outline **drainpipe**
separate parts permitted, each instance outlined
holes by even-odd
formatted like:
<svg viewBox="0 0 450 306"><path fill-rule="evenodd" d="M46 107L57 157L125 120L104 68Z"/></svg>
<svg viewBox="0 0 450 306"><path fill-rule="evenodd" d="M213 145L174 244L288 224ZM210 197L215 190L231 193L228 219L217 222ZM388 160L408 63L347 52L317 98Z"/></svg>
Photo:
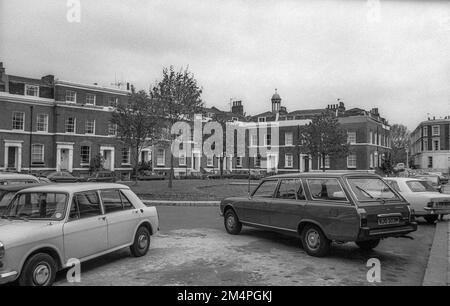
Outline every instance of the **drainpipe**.
<svg viewBox="0 0 450 306"><path fill-rule="evenodd" d="M34 106L30 106L30 111L31 115L30 120L30 139L29 156L29 172L31 175L32 168L31 170L32 162L32 153L33 135L33 124L34 110Z"/></svg>

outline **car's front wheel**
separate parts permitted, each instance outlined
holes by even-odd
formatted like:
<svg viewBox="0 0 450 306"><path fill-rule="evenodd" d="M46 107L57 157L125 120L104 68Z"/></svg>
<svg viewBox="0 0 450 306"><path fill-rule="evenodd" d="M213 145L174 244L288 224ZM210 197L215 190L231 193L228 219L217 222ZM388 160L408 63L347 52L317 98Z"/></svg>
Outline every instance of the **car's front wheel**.
<svg viewBox="0 0 450 306"><path fill-rule="evenodd" d="M236 214L232 209L228 209L225 214L224 218L224 222L225 228L229 234L236 235L240 233L242 228L242 224L239 220Z"/></svg>
<svg viewBox="0 0 450 306"><path fill-rule="evenodd" d="M424 218L428 224L433 224L438 220L439 216L437 215L428 215L424 216Z"/></svg>
<svg viewBox="0 0 450 306"><path fill-rule="evenodd" d="M324 234L321 229L317 226L313 225L306 225L303 229L301 233L301 238L303 247L307 254L313 256L318 257L322 257L327 255L329 251L331 242Z"/></svg>
<svg viewBox="0 0 450 306"><path fill-rule="evenodd" d="M29 258L26 262L24 266L21 274L19 278L19 286L50 286L54 283L56 275L57 269L57 265L54 259L50 255L43 253L38 253Z"/></svg>
<svg viewBox="0 0 450 306"><path fill-rule="evenodd" d="M141 257L146 255L149 249L150 245L150 234L149 230L145 227L140 227L137 231L135 237L133 245L131 245L130 250L133 256L136 257Z"/></svg>
<svg viewBox="0 0 450 306"><path fill-rule="evenodd" d="M360 241L355 244L361 249L367 251L369 251L375 248L379 245L380 241L380 239L373 239L375 240Z"/></svg>

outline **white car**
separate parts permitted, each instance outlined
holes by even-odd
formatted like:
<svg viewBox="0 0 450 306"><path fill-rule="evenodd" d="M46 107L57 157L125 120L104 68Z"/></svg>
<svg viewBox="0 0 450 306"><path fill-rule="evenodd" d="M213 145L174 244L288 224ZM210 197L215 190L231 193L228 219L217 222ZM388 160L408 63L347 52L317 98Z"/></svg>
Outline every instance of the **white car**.
<svg viewBox="0 0 450 306"><path fill-rule="evenodd" d="M1 173L0 176L0 185L4 185L23 184L35 184L40 183L39 179L36 177L32 175L25 174L7 173Z"/></svg>
<svg viewBox="0 0 450 306"><path fill-rule="evenodd" d="M159 229L158 215L155 207L147 207L127 186L116 184L84 183L86 184L66 184L42 185L19 191L12 200L0 220L0 284L16 281L21 285L38 286L50 286L54 281L56 272L69 266L69 260L77 259L82 262L129 246L133 256L139 257L147 254L150 244L150 236L156 234Z"/></svg>
<svg viewBox="0 0 450 306"><path fill-rule="evenodd" d="M433 223L438 219L439 215L443 215L450 214L450 195L446 195L439 192L427 181L422 179L408 178L385 178L385 180L389 185L400 193L410 204L415 211L416 216L421 216L429 223Z"/></svg>

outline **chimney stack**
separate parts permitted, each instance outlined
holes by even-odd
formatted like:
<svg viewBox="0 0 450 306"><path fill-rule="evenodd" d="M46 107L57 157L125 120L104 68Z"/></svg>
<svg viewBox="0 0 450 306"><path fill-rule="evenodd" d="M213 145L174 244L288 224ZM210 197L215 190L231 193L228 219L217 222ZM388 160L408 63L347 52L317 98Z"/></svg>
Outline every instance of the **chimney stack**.
<svg viewBox="0 0 450 306"><path fill-rule="evenodd" d="M244 111L242 103L242 101L233 101L232 106L232 112L233 114L244 115Z"/></svg>

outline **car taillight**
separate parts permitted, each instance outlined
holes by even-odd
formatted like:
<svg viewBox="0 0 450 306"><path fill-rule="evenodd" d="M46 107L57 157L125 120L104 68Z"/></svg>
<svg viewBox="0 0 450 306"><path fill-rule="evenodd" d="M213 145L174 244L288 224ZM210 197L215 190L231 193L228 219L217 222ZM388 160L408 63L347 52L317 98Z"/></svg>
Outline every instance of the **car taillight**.
<svg viewBox="0 0 450 306"><path fill-rule="evenodd" d="M410 205L407 206L409 213L409 221L411 222L415 221L415 212L413 208L412 209Z"/></svg>
<svg viewBox="0 0 450 306"><path fill-rule="evenodd" d="M362 208L358 208L357 211L357 212L360 217L360 227L366 227L368 225L367 214L366 210Z"/></svg>

